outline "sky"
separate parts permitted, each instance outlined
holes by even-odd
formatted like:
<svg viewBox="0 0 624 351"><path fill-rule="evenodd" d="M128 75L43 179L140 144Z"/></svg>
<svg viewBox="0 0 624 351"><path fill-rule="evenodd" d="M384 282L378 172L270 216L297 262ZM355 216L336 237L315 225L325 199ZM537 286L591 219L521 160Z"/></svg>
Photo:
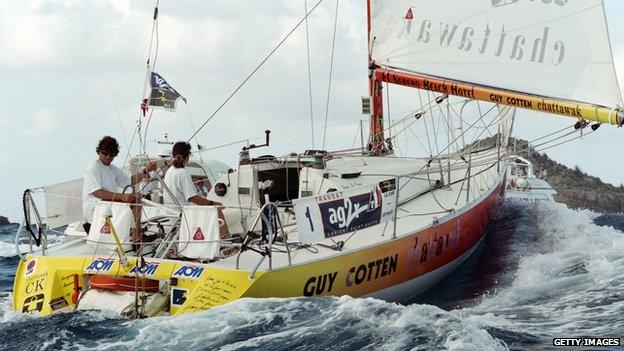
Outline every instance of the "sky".
<svg viewBox="0 0 624 351"><path fill-rule="evenodd" d="M102 136L108 134L117 137L122 147L115 164L121 165L126 154L137 152L135 140L129 148L145 86L146 66L154 2L121 0L40 0L18 1L0 0L0 91L3 107L0 111L0 165L0 213L15 222L21 219L21 195L24 189L81 178L86 165L95 158L95 145ZM149 126L148 141L162 140L166 132L170 140L186 140L203 123L304 14L304 0L239 0L185 1L161 0L159 6L157 71L188 100L188 105L179 104L177 113L158 112ZM260 143L267 128L271 130L271 148L253 151L258 155L270 153L278 155L313 148L310 124L306 39L303 26L284 44L198 135L198 142L208 148L239 140L252 139L252 143ZM367 94L366 26L364 0L343 0L339 3L330 100L327 116L328 125L325 148L333 149L359 146L360 97ZM624 130L604 125L597 133L546 152L550 157L571 167L577 166L584 171L616 185L624 184ZM309 20L315 148L322 148L334 18L337 2L326 0ZM605 0L615 64L621 87L624 78L624 0ZM519 111L514 135L530 140L571 124L569 119ZM204 157L215 158L235 166L242 143L204 153ZM150 150L155 151L161 147L151 142ZM309 8L317 1L308 1Z"/></svg>

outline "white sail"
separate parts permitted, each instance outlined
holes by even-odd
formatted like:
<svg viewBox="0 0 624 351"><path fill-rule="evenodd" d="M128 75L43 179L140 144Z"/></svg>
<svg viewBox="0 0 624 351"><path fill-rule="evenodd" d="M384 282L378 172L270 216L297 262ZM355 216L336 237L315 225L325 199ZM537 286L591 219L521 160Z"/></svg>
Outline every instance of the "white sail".
<svg viewBox="0 0 624 351"><path fill-rule="evenodd" d="M61 227L73 222L82 220L82 194L83 178L71 181L65 182L47 186L44 187L46 216L45 220L49 228L53 229Z"/></svg>
<svg viewBox="0 0 624 351"><path fill-rule="evenodd" d="M612 107L620 105L621 99L614 68L602 0L371 0L371 40L373 60L378 64L449 79L549 97Z"/></svg>

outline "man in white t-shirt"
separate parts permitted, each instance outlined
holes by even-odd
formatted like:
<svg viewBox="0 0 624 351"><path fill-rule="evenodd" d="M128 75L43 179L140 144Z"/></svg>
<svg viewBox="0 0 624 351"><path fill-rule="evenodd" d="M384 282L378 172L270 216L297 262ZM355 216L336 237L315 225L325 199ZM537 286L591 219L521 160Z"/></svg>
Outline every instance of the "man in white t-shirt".
<svg viewBox="0 0 624 351"><path fill-rule="evenodd" d="M171 196L169 192L164 192L163 199L165 204L176 204L178 203L183 206L194 202L191 199L197 196L199 197L197 190L192 181L192 177L184 167L177 168L172 166L167 171L164 178L164 181L168 188L171 192L175 199Z"/></svg>
<svg viewBox="0 0 624 351"><path fill-rule="evenodd" d="M122 189L129 185L137 183L147 176L148 172L156 169L156 163L152 162L148 163L143 171L130 177L126 173L116 166L112 164L113 159L119 154L119 145L113 137L105 136L99 141L96 151L98 158L86 167L83 186L83 214L85 222L85 229L88 233L90 227L89 223L92 219L95 207L98 200L126 202L124 203L138 203L140 199L140 195L135 193L120 193L116 192L118 187ZM132 233L132 239L135 244L140 242L140 206L133 206L132 208L136 223Z"/></svg>
<svg viewBox="0 0 624 351"><path fill-rule="evenodd" d="M192 178L185 166L190 160L191 146L188 142L176 142L172 149L172 154L173 158L171 166L167 171L164 178L164 184L168 191L165 189L163 199L165 204L185 205L192 204L204 206L211 206L220 205L220 203L214 202L198 194L197 189L193 183ZM218 213L219 217L225 224L219 227L220 234L223 238L229 232L225 223L223 213L219 208Z"/></svg>

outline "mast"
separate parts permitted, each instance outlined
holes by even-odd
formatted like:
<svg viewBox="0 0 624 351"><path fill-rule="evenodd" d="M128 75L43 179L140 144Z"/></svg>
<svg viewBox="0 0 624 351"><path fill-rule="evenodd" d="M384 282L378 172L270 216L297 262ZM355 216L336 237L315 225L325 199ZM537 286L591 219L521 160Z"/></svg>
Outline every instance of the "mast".
<svg viewBox="0 0 624 351"><path fill-rule="evenodd" d="M526 109L549 113L620 126L624 125L624 111L617 108L612 108L564 99L553 98L480 85L435 77L421 74L378 67L374 70L373 79L380 84L386 82L426 90L478 100L495 103Z"/></svg>
<svg viewBox="0 0 624 351"><path fill-rule="evenodd" d="M372 59L372 47L374 44L374 37L371 41L371 11L370 0L367 0L367 27L368 49L369 84L369 94L372 98L372 111L370 119L369 149L375 153L379 153L384 150L384 137L383 114L382 82L376 78L375 72L378 67Z"/></svg>

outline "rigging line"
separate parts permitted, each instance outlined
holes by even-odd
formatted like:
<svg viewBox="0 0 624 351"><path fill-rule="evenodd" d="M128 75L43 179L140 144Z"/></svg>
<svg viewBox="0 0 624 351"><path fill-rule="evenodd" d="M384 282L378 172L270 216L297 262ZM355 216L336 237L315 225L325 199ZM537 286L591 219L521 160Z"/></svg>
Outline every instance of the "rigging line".
<svg viewBox="0 0 624 351"><path fill-rule="evenodd" d="M319 0L313 8L307 13L305 17L300 20L287 34L267 55L239 85L228 96L209 117L196 131L188 140L190 140L210 122L218 113L229 101L251 78L264 64L281 46L291 35L309 16L324 0Z"/></svg>
<svg viewBox="0 0 624 351"><path fill-rule="evenodd" d="M125 133L118 106L114 93L113 89L111 88L110 90L117 117L120 127L124 141L125 146L128 147L128 142L127 137Z"/></svg>
<svg viewBox="0 0 624 351"><path fill-rule="evenodd" d="M511 108L506 106L503 110L498 113L489 124L489 126L499 122ZM488 110L485 115L482 116L465 130L460 136L455 139L456 140L464 134L478 123L480 119L481 119L491 112L497 105L493 105L493 107ZM477 142L473 142L468 148L469 149L462 150L462 154L468 153L472 154L472 150L479 144ZM479 138L486 130L482 130L478 136L475 132L475 139ZM453 165L457 164L457 160Z"/></svg>
<svg viewBox="0 0 624 351"><path fill-rule="evenodd" d="M594 130L591 131L582 135L577 136L568 140L563 141L559 143L552 145L539 149L535 149L536 152L540 152L547 149L558 146L562 144L567 143L572 141L583 137L591 134L595 132Z"/></svg>
<svg viewBox="0 0 624 351"><path fill-rule="evenodd" d="M360 128L362 127L362 123L359 123L358 125L358 129L356 131L354 139L351 146L353 149L355 146L355 144L359 135L361 134L357 132L360 132Z"/></svg>
<svg viewBox="0 0 624 351"><path fill-rule="evenodd" d="M258 138L243 139L236 141L216 146L209 148L205 148L192 153L203 153L203 152L217 149L241 143L247 143L248 146L250 141L264 140L264 137L256 137ZM308 131L307 127L306 129L297 130L283 133L277 133L276 136L284 136L296 134L306 132ZM340 126L352 124L356 123L360 124L360 121L356 122L350 122L330 124L329 126ZM323 127L318 127L316 129L320 129Z"/></svg>
<svg viewBox="0 0 624 351"><path fill-rule="evenodd" d="M470 125L467 129L463 131L461 135L456 138L457 140L460 136L461 137L471 129L478 121L476 121ZM400 188L398 189L400 190L408 184L412 179L410 179L403 184L402 184ZM420 169L415 172L417 173L421 171L427 167L427 165L423 165ZM430 159L434 159L439 157L441 155L439 154L434 157L430 154ZM476 146L477 145L473 143L469 149L467 150L471 151L472 148ZM494 106L487 111L486 115L495 107L498 105L492 105ZM444 148L441 152L444 152L449 146L452 142ZM491 124L496 123L496 115L495 118L492 122ZM484 116L479 117L483 119ZM501 114L501 112L498 113Z"/></svg>
<svg viewBox="0 0 624 351"><path fill-rule="evenodd" d="M247 143L248 146L249 144L250 139L244 139L240 140L224 144L216 146L209 148L202 148L202 149L195 152L196 153L201 153L225 147L242 143ZM260 139L262 138L257 138Z"/></svg>
<svg viewBox="0 0 624 351"><path fill-rule="evenodd" d="M409 125L414 124L417 120L411 118L414 118L416 114L420 112L424 115L429 107L431 105L435 104L435 100L431 100L426 106L422 106L415 110L411 110L406 114L402 117L395 121L391 126L385 127L384 132L389 130L389 128L397 128L397 126L403 123L409 123ZM458 105L464 102L457 102L449 105ZM399 133L394 133L397 134Z"/></svg>
<svg viewBox="0 0 624 351"><path fill-rule="evenodd" d="M190 110L190 108L186 102L184 104L186 108L190 124L193 131L194 133L195 131L194 124L192 118ZM197 145L197 149L200 150L201 147L199 143L196 134L194 137L196 145ZM202 154L200 153L199 152L200 161L204 162L203 161Z"/></svg>
<svg viewBox="0 0 624 351"><path fill-rule="evenodd" d="M148 55L146 62L146 71L142 97L146 97L147 87L149 83L150 62L152 55L152 51L154 43L156 36L156 41L158 40L156 35L157 31L157 20L159 0L157 0L153 12L153 21L148 50Z"/></svg>
<svg viewBox="0 0 624 351"><path fill-rule="evenodd" d="M412 133L417 141L421 146L423 150L426 150L426 148L425 146L420 139L416 134L411 127L412 126L408 126L409 131Z"/></svg>
<svg viewBox="0 0 624 351"><path fill-rule="evenodd" d="M437 131L435 121L435 119L433 115L433 106L431 103L429 106L429 114L430 112L434 140L436 151L439 156L440 152L439 149L439 145L437 135ZM433 93L429 91L427 91L427 95L430 101L432 101L431 96ZM435 100L435 96L434 99L432 100Z"/></svg>
<svg viewBox="0 0 624 351"><path fill-rule="evenodd" d="M333 70L334 57L336 36L337 25L339 5L340 0L336 0L336 5L334 26L333 33L332 46L330 62L329 77L327 95L325 114L325 126L324 130L323 137L322 149L325 149L326 134L327 128L328 115L330 98L331 87Z"/></svg>
<svg viewBox="0 0 624 351"><path fill-rule="evenodd" d="M310 46L308 19L306 15L305 26L306 37L307 57L308 79L309 100L310 116L311 135L312 145L313 150L315 148L314 129L314 122L313 105L312 86L311 69ZM307 5L307 0L304 0L304 5L305 13L308 14Z"/></svg>
<svg viewBox="0 0 624 351"><path fill-rule="evenodd" d="M386 99L388 122L388 136L389 140L392 140L392 131L391 127L392 127L390 107L390 101L389 88L389 84L386 80Z"/></svg>
<svg viewBox="0 0 624 351"><path fill-rule="evenodd" d="M429 153L430 157L431 157L433 153L430 140L429 138L425 116L424 115L420 118L423 118L423 122L425 129L425 133L427 138L427 142L429 149ZM417 90L418 96L420 101L420 105L423 106L423 104L420 90Z"/></svg>
<svg viewBox="0 0 624 351"><path fill-rule="evenodd" d="M579 132L581 132L581 137L582 135L582 129L577 129L579 130L573 130L563 135L544 142L540 143L536 145L528 145L533 148L537 148L547 144L564 138L572 134Z"/></svg>
<svg viewBox="0 0 624 351"><path fill-rule="evenodd" d="M146 150L147 146L148 139L147 138L147 134L149 127L149 125L152 119L154 112L154 111L152 108L149 112L149 116L148 114L147 119L145 127L145 132L143 136L143 138L146 140L140 139L140 141L139 146L142 147L142 151L140 148L140 152Z"/></svg>
<svg viewBox="0 0 624 351"><path fill-rule="evenodd" d="M449 112L445 112L440 105L441 104L436 104L441 115L445 117L444 121L446 125L447 139L447 144L450 140L450 138L447 133L451 133L452 129L449 120L451 117ZM448 99L449 98L445 99L447 107L448 107ZM451 149L447 150L447 153L451 151L449 150Z"/></svg>
<svg viewBox="0 0 624 351"><path fill-rule="evenodd" d="M124 157L124 160L122 164L122 167L126 165L126 161L127 162L131 151L130 151L134 141L136 135L137 136L138 135L140 139L140 131L139 133L140 128L140 124L141 123L137 123L137 127L136 125L135 130L132 135L132 138L129 145L126 153ZM116 194L115 196L114 194L111 200L111 201L115 201ZM139 117L139 122L140 122L140 118Z"/></svg>
<svg viewBox="0 0 624 351"><path fill-rule="evenodd" d="M483 122L484 127L490 135L490 137L493 137L493 135L491 131L489 131L488 127L483 119L480 120ZM479 112L480 113L481 113L481 109L480 102L479 100L475 100L477 104L477 108Z"/></svg>
<svg viewBox="0 0 624 351"><path fill-rule="evenodd" d="M573 126L566 126L566 127L551 133L538 138L527 142L529 143L530 144L531 144L535 142L549 137L564 131L568 129Z"/></svg>
<svg viewBox="0 0 624 351"><path fill-rule="evenodd" d="M422 107L418 109L409 113L404 117L401 118L393 123L392 126L387 127L384 131L389 130L391 127L396 129L400 124L406 124L406 126L398 132L396 132L392 139L396 137L419 120L422 117L427 114L426 107ZM422 115L418 118L416 118L416 114L420 113Z"/></svg>
<svg viewBox="0 0 624 351"><path fill-rule="evenodd" d="M429 184L429 185L432 190L428 192L432 195L432 197L439 207L446 211L450 212L449 209L446 208L440 203L435 195L433 190L435 190L432 186L431 178L429 173L427 173L427 177ZM442 181L443 183L443 178Z"/></svg>
<svg viewBox="0 0 624 351"><path fill-rule="evenodd" d="M463 114L463 108L464 108L466 104L470 102L469 100L466 100L462 102L462 106L459 113L453 107L451 104L450 108L457 117L459 120L459 128L458 128L461 132L462 143L460 144L463 146L459 147L459 151L460 150L466 146L465 138L463 133L463 129L464 125L468 123L464 121Z"/></svg>

